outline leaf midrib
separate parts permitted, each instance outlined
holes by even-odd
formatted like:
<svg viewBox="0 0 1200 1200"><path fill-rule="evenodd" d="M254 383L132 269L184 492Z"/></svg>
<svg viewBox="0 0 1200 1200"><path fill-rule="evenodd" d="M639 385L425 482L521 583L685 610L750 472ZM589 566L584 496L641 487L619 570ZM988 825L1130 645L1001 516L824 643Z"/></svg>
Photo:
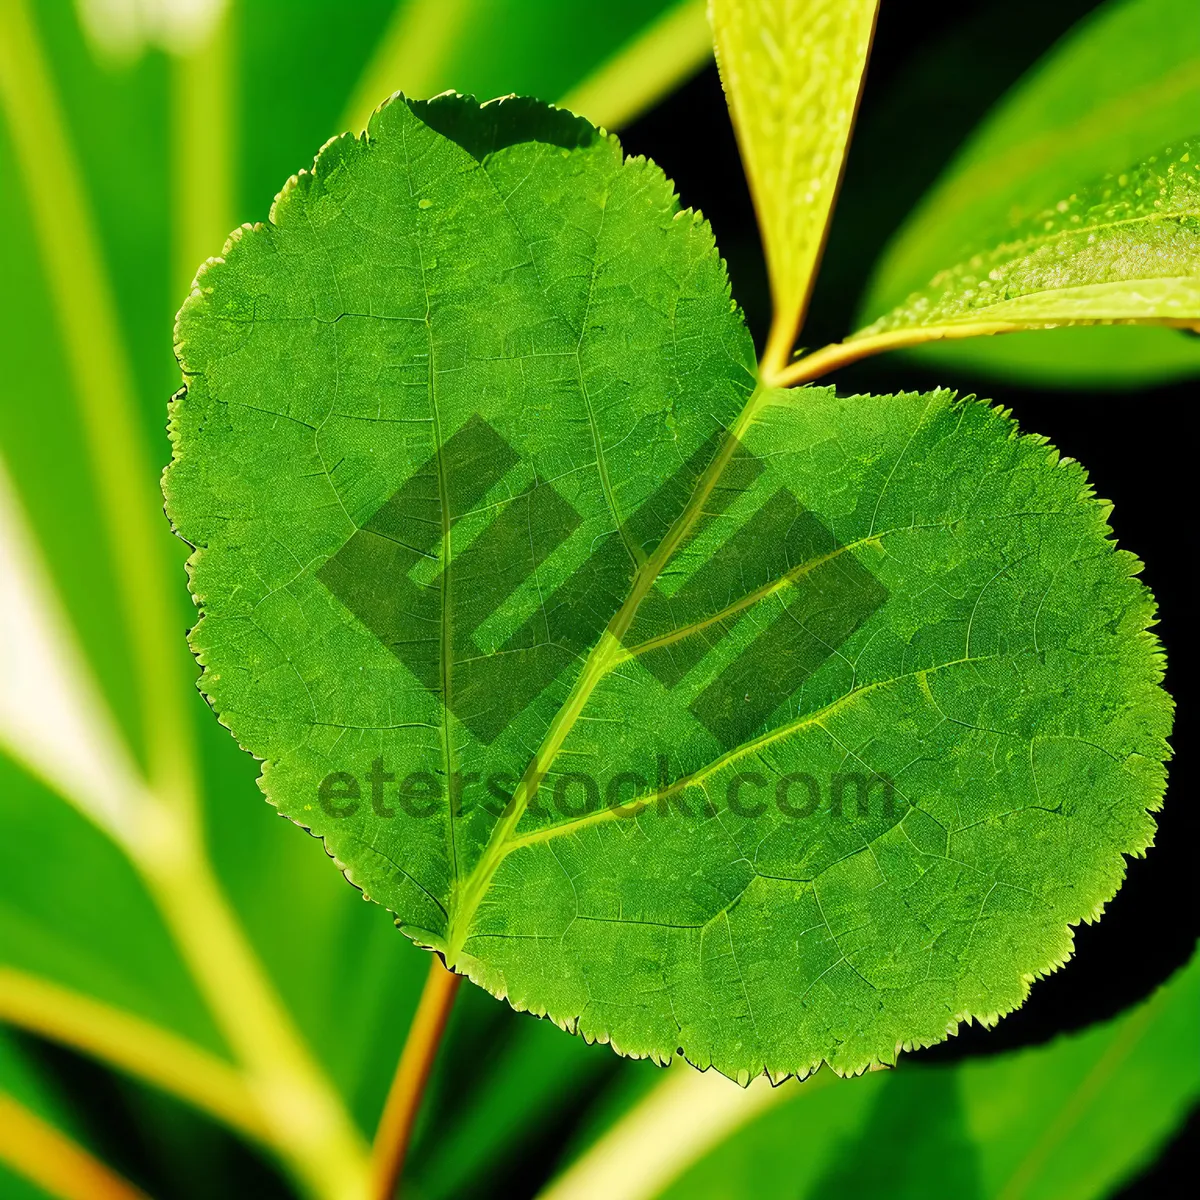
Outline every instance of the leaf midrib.
<svg viewBox="0 0 1200 1200"><path fill-rule="evenodd" d="M698 480L685 507L652 555L638 567L628 595L590 652L572 690L551 721L543 739L517 785L506 814L497 821L477 863L451 901L451 916L447 929L445 958L453 967L466 941L473 918L501 862L507 855L515 831L533 794L546 774L594 690L625 652L623 638L640 606L704 510L704 505L771 390L758 381L734 423L727 430L715 457Z"/></svg>

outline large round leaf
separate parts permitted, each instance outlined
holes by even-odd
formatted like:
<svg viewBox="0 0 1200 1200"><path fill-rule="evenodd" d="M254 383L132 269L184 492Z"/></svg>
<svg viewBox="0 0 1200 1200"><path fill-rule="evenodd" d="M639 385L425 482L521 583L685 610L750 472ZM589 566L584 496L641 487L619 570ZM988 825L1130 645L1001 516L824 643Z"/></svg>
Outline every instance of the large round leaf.
<svg viewBox="0 0 1200 1200"><path fill-rule="evenodd" d="M1097 916L1122 879L1122 856L1150 845L1170 714L1136 560L1117 550L1082 470L984 404L943 393L867 398L755 388L752 350L706 224L679 206L661 173L572 116L519 100L485 106L450 98L385 106L364 139L338 138L278 199L269 224L241 231L201 277L179 320L178 349L188 385L174 406L167 506L190 543L204 692L244 746L265 761L263 788L282 812L316 832L353 882L394 911L403 930L496 994L631 1055L685 1056L738 1078L806 1072L822 1061L850 1072L1019 1005L1033 979L1070 955L1070 924Z"/></svg>

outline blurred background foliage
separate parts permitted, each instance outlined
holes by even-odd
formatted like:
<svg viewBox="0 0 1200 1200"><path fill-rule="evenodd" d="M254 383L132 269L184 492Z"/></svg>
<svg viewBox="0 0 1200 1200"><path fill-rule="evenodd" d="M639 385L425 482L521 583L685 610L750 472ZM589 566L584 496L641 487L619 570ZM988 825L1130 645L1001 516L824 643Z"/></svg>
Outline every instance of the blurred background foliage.
<svg viewBox="0 0 1200 1200"><path fill-rule="evenodd" d="M273 1158L185 1104L90 1055L71 1014L74 997L147 1022L228 1063L232 1051L141 874L80 806L71 781L76 726L127 746L135 766L170 777L194 759L212 865L265 970L365 1137L374 1126L424 975L427 961L342 879L313 840L276 817L255 787L256 764L240 752L191 686L184 550L161 521L157 477L168 456L164 402L178 384L170 326L196 267L238 222L263 219L282 182L395 88L427 96L449 87L484 98L514 92L562 101L622 134L628 151L652 156L712 222L749 322L761 342L769 304L753 216L709 50L702 4L689 0L86 0L0 0L0 573L0 720L0 1047L0 1090L158 1197L293 1195ZM647 1164L688 1125L717 1132L678 1164L671 1195L1110 1195L1168 1144L1200 1092L1200 1002L1195 965L1147 1007L1122 1018L1188 959L1195 946L1194 904L1185 885L1196 820L1179 804L1191 768L1183 758L1161 824L1161 848L1137 865L1103 926L1080 931L1080 961L1035 989L1028 1006L990 1035L971 1030L889 1075L746 1095L719 1080L620 1059L464 987L410 1158L410 1195L434 1198L508 1190L531 1196L577 1154L592 1173L563 1178L561 1195L599 1194L592 1143L623 1168L607 1194L646 1194ZM804 344L835 340L952 260L959 243L1096 171L1123 165L1200 126L1200 27L1193 0L982 0L957 8L885 1L860 121ZM1115 498L1121 541L1150 560L1148 581L1161 598L1181 730L1190 715L1182 523L1162 480L1185 475L1180 401L1194 400L1200 341L1172 330L1087 329L958 343L854 367L839 384L882 391L947 382L987 392L1092 468L1100 493ZM147 654L130 560L142 543L164 597L171 661L157 663L188 734L164 747L133 662ZM95 688L82 717L68 721L45 694L16 693L14 660L36 641L21 604L31 597L69 678ZM1167 1172L1195 1159L1178 1139L1144 1193L1165 1196ZM0 1164L0 1196L46 1195ZM614 1150L638 1126L658 1139ZM125 525L115 494L144 515Z"/></svg>

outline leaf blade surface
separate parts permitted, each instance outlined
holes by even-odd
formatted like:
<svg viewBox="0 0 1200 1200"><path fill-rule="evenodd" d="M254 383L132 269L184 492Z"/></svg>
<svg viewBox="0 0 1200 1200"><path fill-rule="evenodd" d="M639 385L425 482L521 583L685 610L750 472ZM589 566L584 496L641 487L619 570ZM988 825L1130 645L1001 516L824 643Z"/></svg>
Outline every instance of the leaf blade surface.
<svg viewBox="0 0 1200 1200"><path fill-rule="evenodd" d="M1081 181L1119 170L1195 133L1200 90L1200 36L1188 0L1112 0L1076 26L1001 99L896 234L877 265L859 314L864 322L895 307L945 267L991 241L998 242L1012 224L1070 194ZM1046 334L941 341L904 352L916 360L983 372L987 377L1070 387L1124 387L1189 377L1200 367L1200 349L1185 336L1153 326L1080 327Z"/></svg>
<svg viewBox="0 0 1200 1200"><path fill-rule="evenodd" d="M394 912L404 930L496 994L634 1056L686 1056L737 1078L807 1072L824 1060L849 1073L944 1036L967 1015L992 1020L1022 1002L1030 980L1070 955L1069 924L1094 916L1120 883L1121 856L1149 845L1169 719L1147 597L1130 556L1116 552L1082 471L984 405L943 394L875 398L755 389L747 339L706 226L678 207L663 176L575 118L520 101L482 107L452 98L383 108L366 142L340 138L278 200L271 222L236 237L183 309L178 342L189 388L174 405L168 511L190 543L204 690L244 746L267 762L262 785L280 810L318 833L351 880Z"/></svg>
<svg viewBox="0 0 1200 1200"><path fill-rule="evenodd" d="M982 331L1033 329L1097 322L1160 323L1195 329L1200 322L1200 149L1195 141L1186 141L1133 167L1081 189L1011 229L997 247L976 253L936 275L928 286L854 336L867 337L923 327L952 330L979 325Z"/></svg>

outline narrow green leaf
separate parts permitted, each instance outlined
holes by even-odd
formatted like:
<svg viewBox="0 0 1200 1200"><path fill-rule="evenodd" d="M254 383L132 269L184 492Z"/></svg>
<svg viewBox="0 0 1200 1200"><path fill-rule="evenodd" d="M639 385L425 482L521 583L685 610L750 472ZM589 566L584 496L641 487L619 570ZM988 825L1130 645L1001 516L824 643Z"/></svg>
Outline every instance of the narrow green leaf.
<svg viewBox="0 0 1200 1200"><path fill-rule="evenodd" d="M943 1068L905 1064L898 1070L813 1091L803 1084L683 1173L662 1195L674 1198L736 1200L780 1191L802 1200L850 1195L863 1199L952 1195L958 1200L1097 1200L1110 1194L1151 1159L1200 1097L1200 958L1195 958L1150 999L1110 1021L1032 1049ZM639 1163L627 1163L635 1187Z"/></svg>
<svg viewBox="0 0 1200 1200"><path fill-rule="evenodd" d="M695 28L703 23L703 0L612 0L602 5L576 0L402 0L353 93L339 129L363 130L373 110L396 90L427 97L449 89L474 93L485 99L516 92L585 104L579 110L600 125L629 116L628 98L592 88L580 96L574 93L610 65L632 51L639 74L626 80L647 105L699 65L707 51L707 37L696 39ZM637 50L643 39L649 42L648 52Z"/></svg>
<svg viewBox="0 0 1200 1200"><path fill-rule="evenodd" d="M1195 133L1200 105L1200 30L1192 0L1108 0L1064 37L994 108L895 237L880 262L859 313L864 323L900 304L941 270L982 246L998 243L1011 225L1070 194L1083 181L1119 170ZM924 361L1004 378L1090 388L1137 385L1186 377L1200 372L1200 344L1169 329L1120 326L1013 336L998 341L978 338L937 343L909 352Z"/></svg>
<svg viewBox="0 0 1200 1200"><path fill-rule="evenodd" d="M0 551L0 661L0 744L14 733L4 718L15 713L21 742L0 752L0 819L7 834L0 852L0 967L12 966L149 1020L216 1052L227 1051L138 874L110 841L70 806L72 776L100 791L115 775L95 768L130 755L118 742L96 739L100 757L81 755L72 717L81 712L102 732L115 723L135 747L138 733L114 561L94 521L101 506L68 370L68 356L34 233L34 218L6 117L0 120L0 174L13 185L0 190L0 216L10 233L0 254L6 286L0 298L6 368L0 383L0 469L11 475L14 505L0 495L0 545L8 552L33 542L53 595L34 594L39 618L62 609L90 679L67 695L71 711L62 712L46 672L14 685L10 645L28 655L31 639L5 603L23 582L9 555ZM259 951L320 1060L327 1064L365 1132L374 1127L426 966L417 951L398 940L384 913L367 906L309 853L308 839L280 837L279 821L255 806L254 766L211 721L211 713L190 683L194 671L185 653L179 703L197 727L204 810L214 863ZM153 499L160 467L169 454L161 410L173 363L161 336L170 298L169 88L161 57L118 63L91 58L72 4L31 6L95 224L136 376L140 436L154 447L143 482ZM181 637L194 611L182 590L172 593L175 628ZM49 762L62 795L21 767L35 756ZM142 792L138 781L118 772L112 797L129 804ZM320 139L336 108L309 119L301 141ZM239 31L262 16L263 5L238 6ZM254 79L259 87L265 46L250 37ZM160 527L168 553L182 577L181 546ZM18 538L7 516L19 508L29 535ZM303 9L329 27L324 3ZM238 88L248 110L257 94Z"/></svg>
<svg viewBox="0 0 1200 1200"><path fill-rule="evenodd" d="M0 1027L0 1096L7 1095L41 1119L49 1122L68 1136L78 1139L78 1133L62 1103L29 1060L22 1048L4 1029ZM50 1194L5 1163L4 1153L0 1149L0 1193L8 1200L47 1200Z"/></svg>
<svg viewBox="0 0 1200 1200"><path fill-rule="evenodd" d="M711 0L710 8L719 64L761 230L776 317L762 367L769 374L786 364L809 297L841 176L874 26L879 0Z"/></svg>
<svg viewBox="0 0 1200 1200"><path fill-rule="evenodd" d="M1200 142L1187 141L1151 157L1143 163L1085 187L1014 227L996 248L975 253L934 277L930 285L854 336L871 337L917 328L956 330L977 325L982 332L1100 322L1152 322L1200 328Z"/></svg>
<svg viewBox="0 0 1200 1200"><path fill-rule="evenodd" d="M809 1072L824 1060L846 1074L946 1036L964 1018L996 1020L1071 953L1071 924L1096 917L1123 877L1122 856L1150 845L1171 713L1136 559L1119 552L1082 470L984 404L940 393L873 398L755 389L749 340L706 224L678 204L661 172L571 115L519 100L483 106L448 97L384 106L365 139L340 137L282 192L268 224L243 229L202 277L179 317L177 345L187 384L171 410L175 456L165 484L170 517L190 544L203 689L241 743L265 762L262 785L278 809L318 834L352 881L395 913L404 932L498 995L629 1054L665 1060L677 1052L736 1078Z"/></svg>
<svg viewBox="0 0 1200 1200"><path fill-rule="evenodd" d="M566 92L559 101L560 105L584 116L598 126L618 131L697 72L713 53L705 0L678 0L624 47Z"/></svg>

